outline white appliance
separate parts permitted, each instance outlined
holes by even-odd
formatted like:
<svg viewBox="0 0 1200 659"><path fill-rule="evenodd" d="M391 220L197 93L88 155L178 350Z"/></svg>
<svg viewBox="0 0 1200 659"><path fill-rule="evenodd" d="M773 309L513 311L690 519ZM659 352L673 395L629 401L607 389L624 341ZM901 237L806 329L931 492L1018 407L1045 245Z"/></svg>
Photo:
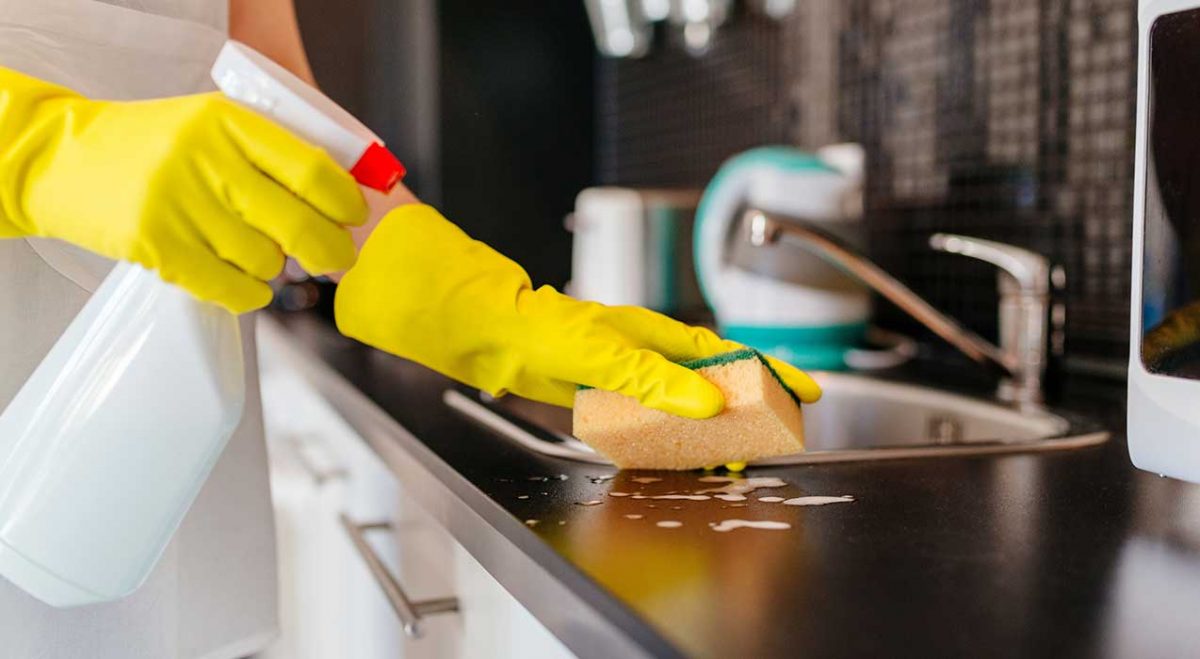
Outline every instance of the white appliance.
<svg viewBox="0 0 1200 659"><path fill-rule="evenodd" d="M109 275L0 416L0 575L52 606L72 606L113 600L133 592L151 572L240 420L245 392L238 319L216 306L200 302L136 265L122 263ZM387 189L403 176L403 168L372 133L326 97L249 48L231 41L223 48L213 68L213 79L225 94L266 115L310 141L323 146L364 185Z"/></svg>
<svg viewBox="0 0 1200 659"><path fill-rule="evenodd" d="M572 276L566 290L575 297L611 305L635 305L693 320L704 313L705 307L698 288L692 254L693 224L700 193L692 190L640 189L613 187L597 187L583 190L577 195L575 208L567 223L573 235L572 254Z"/></svg>
<svg viewBox="0 0 1200 659"><path fill-rule="evenodd" d="M1139 4L1138 98L1132 272L1131 341L1128 375L1128 439L1131 458L1137 468L1200 483L1200 131L1196 119L1200 111L1195 72L1200 69L1200 0L1142 0Z"/></svg>

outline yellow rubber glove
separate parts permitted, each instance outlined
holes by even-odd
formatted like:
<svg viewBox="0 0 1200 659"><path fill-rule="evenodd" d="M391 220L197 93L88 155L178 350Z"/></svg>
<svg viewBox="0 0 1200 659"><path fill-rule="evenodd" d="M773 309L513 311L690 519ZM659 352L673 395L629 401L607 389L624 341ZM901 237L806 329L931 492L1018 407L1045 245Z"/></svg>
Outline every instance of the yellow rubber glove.
<svg viewBox="0 0 1200 659"><path fill-rule="evenodd" d="M274 123L215 94L132 102L90 101L69 90L0 67L0 237L39 236L57 238L114 259L136 262L201 298L240 312L266 305L272 296L266 281L280 273L286 252L313 275L342 270L353 264L356 250L344 225L360 224L366 217L366 204L352 177L320 149L311 146Z"/></svg>
<svg viewBox="0 0 1200 659"><path fill-rule="evenodd" d="M643 405L681 416L706 419L722 411L724 400L719 390L700 375L675 363L740 348L707 330L689 326L643 308L609 306L576 300L545 286L534 290L527 274L519 265L470 237L430 207L413 203L393 210L374 231L361 252L357 264L342 279L334 301L338 328L346 335L423 365L498 396L507 392L561 406L572 406L577 384L614 391L637 398ZM821 392L813 380L795 368L775 361L773 366L804 402L815 402Z"/></svg>

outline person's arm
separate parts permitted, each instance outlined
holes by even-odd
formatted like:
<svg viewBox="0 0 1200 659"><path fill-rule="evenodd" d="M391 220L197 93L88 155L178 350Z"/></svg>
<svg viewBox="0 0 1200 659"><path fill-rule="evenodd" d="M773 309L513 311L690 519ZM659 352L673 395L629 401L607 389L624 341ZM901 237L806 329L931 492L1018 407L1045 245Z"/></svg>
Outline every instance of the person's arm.
<svg viewBox="0 0 1200 659"><path fill-rule="evenodd" d="M229 0L229 36L250 46L312 85L316 84L304 47L298 24L293 0Z"/></svg>
<svg viewBox="0 0 1200 659"><path fill-rule="evenodd" d="M571 406L578 385L592 386L634 396L645 405L674 414L704 419L719 413L725 403L720 391L700 375L674 363L740 348L705 329L690 327L653 312L635 307L612 307L575 300L548 287L534 288L523 268L470 237L399 184L390 195L366 194L371 210L369 223L352 231L362 251L358 262L339 286L334 305L338 328L346 335L402 357L412 359L456 379L496 394L509 392L553 404ZM291 0L231 0L231 34L314 84ZM772 362L782 379L806 402L814 402L821 393L813 379L787 364Z"/></svg>
<svg viewBox="0 0 1200 659"><path fill-rule="evenodd" d="M548 286L536 287L521 266L472 238L429 206L408 204L390 212L361 251L358 260L339 285L334 301L336 322L342 334L419 363L497 396L506 392L557 405L571 407L578 385L620 392L664 413L706 419L720 412L725 402L719 389L694 371L673 363L707 357L743 348L703 328L692 327L639 307L613 307L573 299ZM778 374L803 402L813 402L821 395L818 384L790 365L772 361Z"/></svg>

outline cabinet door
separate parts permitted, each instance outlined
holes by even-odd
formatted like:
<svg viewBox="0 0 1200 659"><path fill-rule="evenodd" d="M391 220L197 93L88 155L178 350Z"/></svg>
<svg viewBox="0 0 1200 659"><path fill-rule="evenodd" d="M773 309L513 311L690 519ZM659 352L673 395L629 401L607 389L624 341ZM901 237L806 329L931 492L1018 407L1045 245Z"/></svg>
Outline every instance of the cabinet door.
<svg viewBox="0 0 1200 659"><path fill-rule="evenodd" d="M270 459L271 491L275 510L279 583L279 611L280 639L263 655L268 659L321 659L345 655L348 612L344 570L354 558L342 542L337 514L345 506L347 470L334 450L335 434L345 431L330 421L329 412L297 376L279 368L264 368L262 376L265 427Z"/></svg>
<svg viewBox="0 0 1200 659"><path fill-rule="evenodd" d="M288 467L273 467L271 476L276 515L277 547L280 593L280 638L267 655L268 659L318 659L339 656L346 644L345 636L349 611L347 607L342 566L347 564L354 558L341 542L337 513L343 508L344 488L337 484L315 485L307 473L290 473Z"/></svg>
<svg viewBox="0 0 1200 659"><path fill-rule="evenodd" d="M463 628L460 657L469 658L479 657L521 659L532 657L543 659L571 658L575 656L496 580L460 545L456 544L454 554L457 591L460 603L460 615Z"/></svg>
<svg viewBox="0 0 1200 659"><path fill-rule="evenodd" d="M305 656L368 659L393 659L397 657L455 657L459 627L454 614L431 615L420 624L424 635L407 645L404 625L385 593L384 582L394 581L413 602L443 598L453 591L453 556L449 536L404 493L393 474L364 441L330 407L312 391L291 393L289 424L296 424L303 406L303 431L299 449L288 450L311 472L326 475L323 493L311 509L297 512L296 528L316 529L312 547L295 548L296 555L313 555L302 572L287 583L300 583L297 594L316 592L325 600L311 603L303 599L289 604L308 613L300 618L322 627L322 631L298 630L296 637L317 637L319 651L304 650Z"/></svg>
<svg viewBox="0 0 1200 659"><path fill-rule="evenodd" d="M304 379L290 370L263 340L263 400L271 462L272 493L276 507L281 598L281 638L264 656L268 659L403 659L571 657L571 653L489 574L434 518L404 493L403 487L368 445ZM458 597L459 613L430 615L421 620L421 638L409 637L380 583L391 578L413 602ZM346 525L354 527L361 542L356 543Z"/></svg>

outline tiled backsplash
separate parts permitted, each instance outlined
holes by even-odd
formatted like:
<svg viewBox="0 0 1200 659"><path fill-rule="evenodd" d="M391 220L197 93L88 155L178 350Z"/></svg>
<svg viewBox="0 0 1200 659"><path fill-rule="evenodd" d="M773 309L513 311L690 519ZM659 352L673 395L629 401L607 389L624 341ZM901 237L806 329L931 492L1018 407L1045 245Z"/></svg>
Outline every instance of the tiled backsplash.
<svg viewBox="0 0 1200 659"><path fill-rule="evenodd" d="M599 70L599 174L604 183L643 186L703 186L728 154L764 143L788 143L810 148L837 141L861 141L868 153L866 208L873 257L936 304L987 336L995 333L995 281L992 269L959 257L930 254L925 242L930 232L946 230L1023 245L1048 255L1067 272L1067 364L1081 368L1121 364L1127 351L1131 192L1133 169L1136 7L1132 0L804 0L781 24L743 11L719 32L712 52L693 59L666 37L644 60L605 60ZM914 327L896 311L880 303L878 318L883 324L910 330Z"/></svg>

